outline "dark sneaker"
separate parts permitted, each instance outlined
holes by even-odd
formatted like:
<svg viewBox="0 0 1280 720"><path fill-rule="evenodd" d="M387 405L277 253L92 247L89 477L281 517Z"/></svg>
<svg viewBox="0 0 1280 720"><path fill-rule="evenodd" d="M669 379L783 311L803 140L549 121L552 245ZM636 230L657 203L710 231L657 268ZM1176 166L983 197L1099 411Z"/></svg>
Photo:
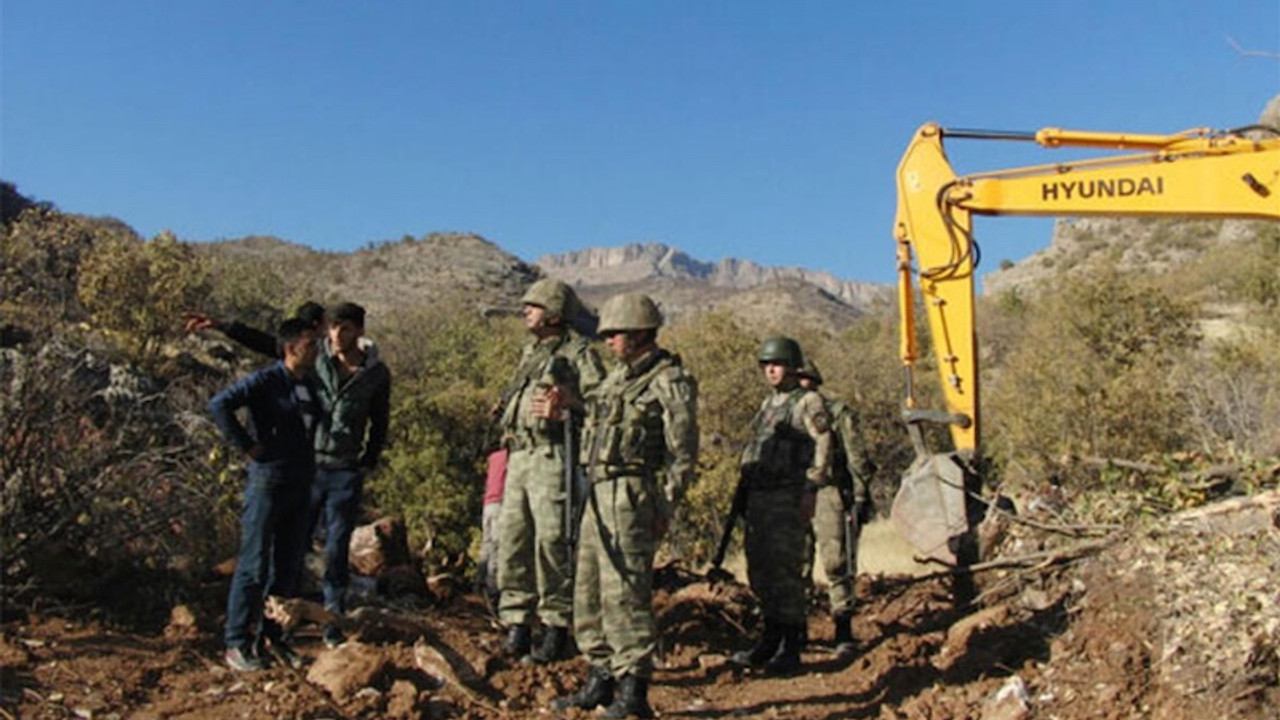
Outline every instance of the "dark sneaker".
<svg viewBox="0 0 1280 720"><path fill-rule="evenodd" d="M252 655L246 647L233 647L226 650L224 654L224 658L228 666L234 670L240 672L253 672L263 670L265 666L261 659Z"/></svg>
<svg viewBox="0 0 1280 720"><path fill-rule="evenodd" d="M335 648L343 644L346 640L345 636L335 625L325 625L322 632L322 639L326 647L331 648Z"/></svg>

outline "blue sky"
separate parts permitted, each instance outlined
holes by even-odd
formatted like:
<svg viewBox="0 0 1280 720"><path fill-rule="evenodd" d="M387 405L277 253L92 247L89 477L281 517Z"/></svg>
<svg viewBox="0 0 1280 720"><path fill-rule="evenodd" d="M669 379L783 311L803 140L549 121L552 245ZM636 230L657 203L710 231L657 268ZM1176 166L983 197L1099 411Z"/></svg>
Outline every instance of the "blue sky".
<svg viewBox="0 0 1280 720"><path fill-rule="evenodd" d="M200 1L0 0L0 176L67 211L119 217L148 238L166 228L191 241L268 234L321 249L349 251L374 242L437 231L474 231L524 259L586 247L656 240L707 261L730 257L830 271L845 280L893 281L894 168L916 126L929 120L953 127L1030 131L1045 126L1152 133L1250 124L1280 88L1280 59L1239 53L1231 44L1280 57L1280 0L1168 0L1155 4L1116 0L925 2L704 0ZM1047 246L1050 221L998 219L977 224L986 271ZM1052 161L1054 153L998 142L948 146L959 172Z"/></svg>

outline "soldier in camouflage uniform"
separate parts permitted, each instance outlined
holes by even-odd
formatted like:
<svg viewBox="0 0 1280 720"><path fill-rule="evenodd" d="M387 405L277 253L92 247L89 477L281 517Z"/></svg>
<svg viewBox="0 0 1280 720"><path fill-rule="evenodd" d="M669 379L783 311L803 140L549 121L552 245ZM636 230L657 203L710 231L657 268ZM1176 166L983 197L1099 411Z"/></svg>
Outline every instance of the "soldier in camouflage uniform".
<svg viewBox="0 0 1280 720"><path fill-rule="evenodd" d="M789 674L801 667L800 652L805 642L807 610L806 581L802 574L806 541L806 530L812 511L813 489L828 484L832 446L831 420L821 396L799 385L797 373L803 361L799 344L791 338L776 336L764 340L757 360L771 389L752 422L752 438L741 457L741 475L747 489L745 548L750 586L761 602L764 618L763 632L755 646L732 656L736 663L771 674Z"/></svg>
<svg viewBox="0 0 1280 720"><path fill-rule="evenodd" d="M851 407L842 401L824 397L834 434L830 484L817 488L812 528L819 556L828 581L828 595L834 626L833 641L838 659L851 659L856 650L851 630L855 599L857 544L862 526L870 511L868 483L874 468L869 459L855 413ZM798 374L800 385L819 393L823 378L815 363L807 357ZM846 539L853 545L846 555Z"/></svg>
<svg viewBox="0 0 1280 720"><path fill-rule="evenodd" d="M504 445L509 451L498 535L499 618L509 627L503 651L539 665L563 658L568 654L572 599L572 568L564 518L565 434L563 420L554 419L559 411L599 384L605 374L602 362L587 340L569 332L568 325L580 306L572 289L563 282L547 279L535 282L522 298L525 325L535 338L525 347L515 373L497 407ZM532 648L531 625L536 614L545 628L538 648Z"/></svg>
<svg viewBox="0 0 1280 720"><path fill-rule="evenodd" d="M680 358L656 346L656 335L662 319L653 301L643 294L628 293L613 297L602 307L600 331L619 364L588 398L587 424L584 429L581 456L591 484L582 521L574 609L575 633L579 646L591 663L586 681L578 692L555 700L555 709L606 707L603 718L653 717L647 698L655 647L655 620L652 605L653 564L655 551L669 520L671 509L694 478L698 441L696 414L697 381L682 368Z"/></svg>

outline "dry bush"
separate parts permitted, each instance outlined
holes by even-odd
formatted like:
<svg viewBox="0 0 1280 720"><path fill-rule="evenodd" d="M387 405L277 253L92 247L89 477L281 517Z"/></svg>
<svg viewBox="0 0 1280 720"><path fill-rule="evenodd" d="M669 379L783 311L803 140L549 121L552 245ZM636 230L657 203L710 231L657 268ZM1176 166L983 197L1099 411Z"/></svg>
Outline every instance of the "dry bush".
<svg viewBox="0 0 1280 720"><path fill-rule="evenodd" d="M38 347L0 350L0 379L5 391L0 402L0 463L4 481L0 513L5 518L3 584L6 602L89 602L136 620L167 612L169 601L226 550L229 529L216 509L230 507L231 486L219 478L218 465L206 462L213 437L207 423L192 411L173 406L163 383L80 347L74 339L57 339Z"/></svg>
<svg viewBox="0 0 1280 720"><path fill-rule="evenodd" d="M198 306L189 309L202 311L213 317L237 320L252 327L264 329L275 329L287 313L308 300L327 300L308 277L287 277L281 268L244 253L201 253L208 271L209 294Z"/></svg>
<svg viewBox="0 0 1280 720"><path fill-rule="evenodd" d="M1280 423L1280 339L1267 335L1254 338L1239 338L1214 342L1175 369L1174 381L1183 387L1191 422L1190 426L1198 449L1204 452L1216 452L1229 447L1248 457L1273 456L1280 450L1276 431Z"/></svg>
<svg viewBox="0 0 1280 720"><path fill-rule="evenodd" d="M209 294L208 276L203 261L191 248L166 231L147 243L125 237L112 237L96 240L87 254L81 258L77 288L78 297L97 325L109 331L131 355L148 365L158 357L165 341L176 339L181 332L181 313L202 303Z"/></svg>
<svg viewBox="0 0 1280 720"><path fill-rule="evenodd" d="M137 240L131 230L114 223L61 213L48 206L38 205L24 211L12 222L0 228L0 297L6 305L21 305L40 308L41 313L65 320L80 320L83 315L77 294L82 262L97 244L103 242Z"/></svg>
<svg viewBox="0 0 1280 720"><path fill-rule="evenodd" d="M985 401L989 453L1007 470L1007 480L1037 484L1048 476L1060 456L1073 455L1132 458L1184 449L1190 434L1191 417L1180 385L1174 381L1173 369L1190 357L1198 343L1194 307L1150 287L1134 277L1108 273L1091 279L1070 281L1057 292L1036 298L1026 313L1018 344L1008 352L1005 364L991 370Z"/></svg>

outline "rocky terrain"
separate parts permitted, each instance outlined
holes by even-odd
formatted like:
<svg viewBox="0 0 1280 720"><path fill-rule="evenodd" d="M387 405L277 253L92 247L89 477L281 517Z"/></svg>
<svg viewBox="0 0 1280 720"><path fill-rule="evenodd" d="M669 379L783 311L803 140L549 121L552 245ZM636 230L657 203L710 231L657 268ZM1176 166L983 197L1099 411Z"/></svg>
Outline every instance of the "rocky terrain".
<svg viewBox="0 0 1280 720"><path fill-rule="evenodd" d="M849 663L831 655L829 619L820 599L815 601L804 673L787 679L749 676L726 663L726 654L744 646L758 623L758 610L744 585L711 581L672 564L660 571L656 603L663 640L651 699L660 717L792 718L810 720L842 718L1107 719L1271 718L1280 695L1280 609L1271 580L1280 569L1275 513L1280 496L1274 492L1214 505L1139 528L1085 528L1033 513L1034 526L1007 519L1000 552L976 573L977 604L956 605L947 573L862 574L855 632L861 652ZM372 597L347 616L361 628L346 645L325 650L311 625L298 629L298 647L307 659L301 670L278 664L255 675L234 674L219 662L217 605L175 607L168 625L154 632L122 631L93 618L39 610L6 621L0 640L0 712L7 718L528 718L547 717L550 700L574 687L586 669L581 658L540 668L498 657L501 632L480 599L437 576L428 599ZM865 535L862 553L882 562L889 546L869 544ZM210 597L216 597L226 578L211 580Z"/></svg>

